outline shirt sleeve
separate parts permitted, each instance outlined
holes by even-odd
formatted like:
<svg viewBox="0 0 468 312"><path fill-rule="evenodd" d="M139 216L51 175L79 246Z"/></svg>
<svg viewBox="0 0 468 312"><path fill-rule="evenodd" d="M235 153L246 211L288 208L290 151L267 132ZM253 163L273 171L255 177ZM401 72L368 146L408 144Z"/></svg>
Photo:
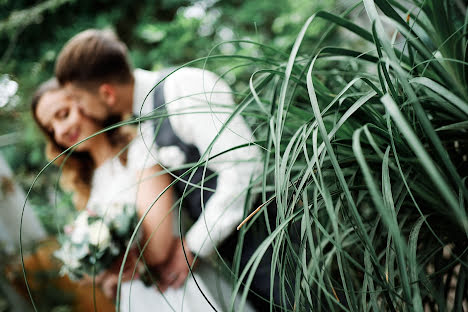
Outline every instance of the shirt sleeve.
<svg viewBox="0 0 468 312"><path fill-rule="evenodd" d="M133 170L141 170L146 168L150 168L159 163L158 155L156 146L154 142L154 132L152 123L148 121L141 124L138 129L135 137L130 143L128 148L127 167Z"/></svg>
<svg viewBox="0 0 468 312"><path fill-rule="evenodd" d="M216 190L204 207L200 216L185 235L189 248L201 257L205 257L212 253L215 247L231 234L242 220L247 192L251 180L259 176L261 172L261 157L259 147L253 144L254 138L244 119L240 116L233 117L226 128L217 136L219 132L227 121L235 108L231 89L213 73L207 71L193 70L178 77L166 85L165 89L171 121L174 131L183 141L195 145L202 156L208 149L214 140L213 146L204 159L238 146L250 143L248 146L233 150L218 156L208 162L207 166L218 174Z"/></svg>

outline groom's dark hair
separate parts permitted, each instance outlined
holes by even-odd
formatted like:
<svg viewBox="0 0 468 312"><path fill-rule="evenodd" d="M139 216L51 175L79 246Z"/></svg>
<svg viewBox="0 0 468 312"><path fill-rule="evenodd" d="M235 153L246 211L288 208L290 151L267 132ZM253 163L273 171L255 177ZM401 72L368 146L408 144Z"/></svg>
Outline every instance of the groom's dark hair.
<svg viewBox="0 0 468 312"><path fill-rule="evenodd" d="M132 69L130 64L126 45L110 30L89 29L79 33L70 39L65 45L61 51L57 59L55 69L55 74L58 80L62 85L69 82L88 87L92 87L106 82L128 83L133 81Z"/></svg>

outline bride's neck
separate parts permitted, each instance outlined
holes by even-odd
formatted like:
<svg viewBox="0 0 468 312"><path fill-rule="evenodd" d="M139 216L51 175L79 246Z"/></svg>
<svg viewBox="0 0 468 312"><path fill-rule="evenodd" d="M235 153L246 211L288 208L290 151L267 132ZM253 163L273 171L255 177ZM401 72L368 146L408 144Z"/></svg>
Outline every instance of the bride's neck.
<svg viewBox="0 0 468 312"><path fill-rule="evenodd" d="M91 139L92 141L91 148L89 149L89 153L95 164L97 168L105 162L105 161L114 156L117 152L116 148L113 146L105 133L96 136Z"/></svg>

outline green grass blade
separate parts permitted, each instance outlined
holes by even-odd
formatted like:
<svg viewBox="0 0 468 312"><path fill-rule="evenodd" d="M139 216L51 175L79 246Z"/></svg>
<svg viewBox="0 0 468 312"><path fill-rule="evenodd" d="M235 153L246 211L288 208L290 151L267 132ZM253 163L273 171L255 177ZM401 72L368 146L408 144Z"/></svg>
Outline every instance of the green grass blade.
<svg viewBox="0 0 468 312"><path fill-rule="evenodd" d="M459 224L468 236L468 220L466 215L466 211L461 210L458 204L458 201L435 165L419 140L407 122L391 97L387 93L381 100L388 112L399 129L408 142L412 150L416 154L422 165L452 210Z"/></svg>

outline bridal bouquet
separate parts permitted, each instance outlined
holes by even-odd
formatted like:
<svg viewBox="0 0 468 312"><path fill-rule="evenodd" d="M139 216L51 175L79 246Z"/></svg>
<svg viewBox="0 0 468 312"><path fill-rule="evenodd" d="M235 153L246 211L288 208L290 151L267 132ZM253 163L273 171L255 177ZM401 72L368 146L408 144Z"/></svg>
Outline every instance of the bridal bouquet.
<svg viewBox="0 0 468 312"><path fill-rule="evenodd" d="M64 235L58 238L62 247L53 254L63 263L61 270L61 274L67 274L72 279L76 280L80 279L85 275L96 275L110 266L126 248L129 240L133 232L138 220L134 205L115 203L103 207L95 205L90 207L86 210L79 213L73 222L64 226Z"/></svg>

